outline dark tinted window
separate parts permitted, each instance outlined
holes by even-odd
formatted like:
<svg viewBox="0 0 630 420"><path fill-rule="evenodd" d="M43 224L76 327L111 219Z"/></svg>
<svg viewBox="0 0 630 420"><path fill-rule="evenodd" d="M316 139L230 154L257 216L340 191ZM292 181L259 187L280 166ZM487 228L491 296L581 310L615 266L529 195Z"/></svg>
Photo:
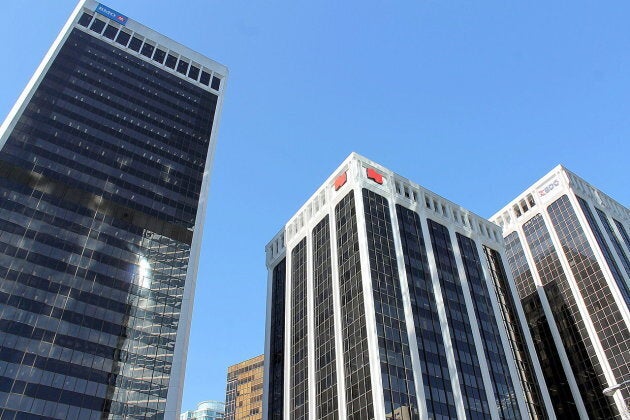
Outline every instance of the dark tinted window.
<svg viewBox="0 0 630 420"><path fill-rule="evenodd" d="M84 12L80 18L78 22L81 25L85 27L88 25L92 18L92 15L89 14Z"/></svg>
<svg viewBox="0 0 630 420"><path fill-rule="evenodd" d="M201 74L200 81L202 84L209 85L211 76L210 73L206 72L207 71L202 71Z"/></svg>
<svg viewBox="0 0 630 420"><path fill-rule="evenodd" d="M213 76L212 80L212 84L211 85L212 89L219 90L221 81L218 77Z"/></svg>
<svg viewBox="0 0 630 420"><path fill-rule="evenodd" d="M315 344L315 356L316 418L323 420L333 420L338 418L335 343L335 333L333 311L333 295L330 227L327 215L323 220L316 225L312 232L313 285L315 296L314 316L315 330L314 338Z"/></svg>
<svg viewBox="0 0 630 420"><path fill-rule="evenodd" d="M130 34L123 31L120 31L116 39L116 42L122 45L126 46L131 36Z"/></svg>
<svg viewBox="0 0 630 420"><path fill-rule="evenodd" d="M398 222L403 250L404 260L415 327L416 340L423 374L422 376L425 393L426 404L429 418L456 418L456 412L443 334L439 320L438 308L433 287L420 219L417 213L397 204Z"/></svg>
<svg viewBox="0 0 630 420"><path fill-rule="evenodd" d="M152 55L154 50L154 46L147 43L145 43L142 48L141 53L143 55L150 58Z"/></svg>
<svg viewBox="0 0 630 420"><path fill-rule="evenodd" d="M273 283L271 301L272 299L270 322L270 334L269 375L268 420L283 420L284 362L284 350L285 296L286 260L282 260L273 270L272 278ZM230 385L228 381L228 391Z"/></svg>
<svg viewBox="0 0 630 420"><path fill-rule="evenodd" d="M118 32L118 28L115 27L111 25L107 25L107 26L104 32L104 36L110 39L114 40L115 37L117 32Z"/></svg>
<svg viewBox="0 0 630 420"><path fill-rule="evenodd" d="M594 389L603 389L604 378L602 368L594 352L592 343L576 301L568 278L561 263L560 257L542 215L538 214L524 224L523 229L526 241L529 245L535 265L544 286L544 291L565 349L579 389L589 414L597 414L596 418L610 418L610 407L604 396L600 393L595 393L588 391ZM564 203L566 195L552 204L553 208L549 212L552 223L556 217L555 206L560 202ZM584 272L593 273L595 269L591 268ZM584 257L581 253L575 253L580 258ZM561 241L563 240L562 233L558 233ZM562 226L566 226L566 221L562 221ZM578 246L571 249L583 249ZM570 253L569 259L574 257Z"/></svg>
<svg viewBox="0 0 630 420"><path fill-rule="evenodd" d="M308 405L309 401L308 394L309 383L308 364L308 350L307 283L307 268L306 237L291 250L291 279L292 289L290 293L291 299L291 334L290 349L291 353L290 384L290 418L300 419L307 418L309 414Z"/></svg>
<svg viewBox="0 0 630 420"><path fill-rule="evenodd" d="M188 75L188 76L193 79L197 80L199 76L199 71L201 70L197 67L193 65L192 64L189 70Z"/></svg>
<svg viewBox="0 0 630 420"><path fill-rule="evenodd" d="M166 52L158 48L157 48L152 59L160 63L163 63L164 60L166 55Z"/></svg>
<svg viewBox="0 0 630 420"><path fill-rule="evenodd" d="M341 301L341 316L344 321L342 332L343 348L343 356L345 371L346 410L348 418L355 419L370 419L374 417L374 412L371 383L364 302L360 258L359 249L358 231L354 193L350 192L335 206L335 213L338 251L337 256L340 289Z"/></svg>
<svg viewBox="0 0 630 420"><path fill-rule="evenodd" d="M182 74L186 74L189 64L186 62L182 60L181 59L178 63L177 67L177 71Z"/></svg>
<svg viewBox="0 0 630 420"><path fill-rule="evenodd" d="M169 53L166 59L166 66L170 68L175 69L176 64L177 62L177 58L174 56L170 54Z"/></svg>
<svg viewBox="0 0 630 420"><path fill-rule="evenodd" d="M103 29L105 26L105 22L101 21L100 19L96 18L92 23L90 27L90 29L96 32L101 33Z"/></svg>
<svg viewBox="0 0 630 420"><path fill-rule="evenodd" d="M135 37L133 37L128 47L135 51L140 51L140 48L142 44L142 42L139 38Z"/></svg>
<svg viewBox="0 0 630 420"><path fill-rule="evenodd" d="M388 199L364 188L363 195L366 229L372 285L381 369L386 419L393 419L396 413L411 411L411 417L415 417L418 405L416 399L411 357L398 270L397 258L393 236L393 230Z"/></svg>
<svg viewBox="0 0 630 420"><path fill-rule="evenodd" d="M472 327L467 312L464 293L459 278L459 274L448 228L429 219L428 223L434 256L436 261L438 275L440 286L443 291L444 304L446 312L456 364L460 380L461 391L467 418L489 418L489 410L475 343L472 332Z"/></svg>

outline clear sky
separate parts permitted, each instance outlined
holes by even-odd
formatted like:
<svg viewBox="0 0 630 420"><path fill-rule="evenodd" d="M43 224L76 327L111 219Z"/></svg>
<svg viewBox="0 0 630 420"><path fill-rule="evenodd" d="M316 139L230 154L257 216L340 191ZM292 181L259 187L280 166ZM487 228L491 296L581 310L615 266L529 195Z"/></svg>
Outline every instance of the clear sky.
<svg viewBox="0 0 630 420"><path fill-rule="evenodd" d="M224 399L227 366L263 353L266 282L264 246L350 152L356 151L484 217L489 217L560 162L628 207L630 201L628 161L630 147L630 1L564 1L352 1L198 0L109 0L106 5L229 67L230 71L213 172L191 334L183 409L190 409L203 399ZM4 118L77 2L71 0L2 1L0 115Z"/></svg>

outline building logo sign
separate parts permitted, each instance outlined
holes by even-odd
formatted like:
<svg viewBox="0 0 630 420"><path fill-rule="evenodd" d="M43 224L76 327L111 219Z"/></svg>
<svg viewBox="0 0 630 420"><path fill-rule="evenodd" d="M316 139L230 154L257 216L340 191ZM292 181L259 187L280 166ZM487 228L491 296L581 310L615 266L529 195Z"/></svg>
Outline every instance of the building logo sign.
<svg viewBox="0 0 630 420"><path fill-rule="evenodd" d="M367 168L366 173L367 177L373 181L379 184L383 184L383 176L375 170L371 168Z"/></svg>
<svg viewBox="0 0 630 420"><path fill-rule="evenodd" d="M334 182L334 187L335 191L339 190L347 181L347 172L344 172L344 173L336 178Z"/></svg>
<svg viewBox="0 0 630 420"><path fill-rule="evenodd" d="M543 188L538 190L538 195L539 197L543 197L545 196L560 185L560 181L556 179L548 184Z"/></svg>
<svg viewBox="0 0 630 420"><path fill-rule="evenodd" d="M98 4L98 5L95 11L100 14L109 18L110 19L115 21L122 25L126 25L128 18L114 10L102 4Z"/></svg>

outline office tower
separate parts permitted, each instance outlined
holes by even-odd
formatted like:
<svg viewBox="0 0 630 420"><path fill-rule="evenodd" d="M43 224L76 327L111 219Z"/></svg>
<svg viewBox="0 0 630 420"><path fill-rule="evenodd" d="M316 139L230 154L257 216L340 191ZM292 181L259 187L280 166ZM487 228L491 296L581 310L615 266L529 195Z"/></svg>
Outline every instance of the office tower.
<svg viewBox="0 0 630 420"><path fill-rule="evenodd" d="M536 356L528 352L532 342L523 319L509 273L504 268L503 244L500 228L486 220L359 155L351 154L266 247L269 276L266 336L264 414L266 419L500 419L555 418L544 386L540 388L535 379L541 372Z"/></svg>
<svg viewBox="0 0 630 420"><path fill-rule="evenodd" d="M225 403L216 401L205 401L198 404L196 410L191 410L184 412L180 415L180 420L224 420L225 410Z"/></svg>
<svg viewBox="0 0 630 420"><path fill-rule="evenodd" d="M176 418L179 414L193 298L213 152L227 69L102 4L87 0L79 3L0 129L0 418L5 419L46 418L69 419Z"/></svg>
<svg viewBox="0 0 630 420"><path fill-rule="evenodd" d="M225 420L262 420L262 415L263 382L264 366L264 355L255 357L228 367L227 380Z"/></svg>
<svg viewBox="0 0 630 420"><path fill-rule="evenodd" d="M556 413L561 418L602 419L623 418L630 405L630 389L623 387L611 397L602 394L604 389L630 380L630 298L629 283L630 269L629 210L565 168L559 165L490 219L502 226L506 242L506 254L527 319Z"/></svg>

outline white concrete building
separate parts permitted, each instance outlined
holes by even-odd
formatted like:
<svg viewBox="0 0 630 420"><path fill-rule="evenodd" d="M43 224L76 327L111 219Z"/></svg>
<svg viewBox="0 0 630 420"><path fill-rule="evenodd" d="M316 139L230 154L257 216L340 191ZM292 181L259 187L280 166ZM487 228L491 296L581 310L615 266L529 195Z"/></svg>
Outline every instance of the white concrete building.
<svg viewBox="0 0 630 420"><path fill-rule="evenodd" d="M509 271L504 268L504 250L500 227L369 160L354 153L347 158L266 247L269 276L265 368L264 418L269 420L290 419L508 419L555 418L547 390L534 379L543 375L535 354L528 352L533 346Z"/></svg>
<svg viewBox="0 0 630 420"><path fill-rule="evenodd" d="M604 389L630 380L630 242L629 237L630 211L625 207L562 166L557 166L490 219L502 227L506 243L506 254L527 319L557 416L563 418L600 419L621 418L628 413L630 394L627 384L610 397L603 395Z"/></svg>

